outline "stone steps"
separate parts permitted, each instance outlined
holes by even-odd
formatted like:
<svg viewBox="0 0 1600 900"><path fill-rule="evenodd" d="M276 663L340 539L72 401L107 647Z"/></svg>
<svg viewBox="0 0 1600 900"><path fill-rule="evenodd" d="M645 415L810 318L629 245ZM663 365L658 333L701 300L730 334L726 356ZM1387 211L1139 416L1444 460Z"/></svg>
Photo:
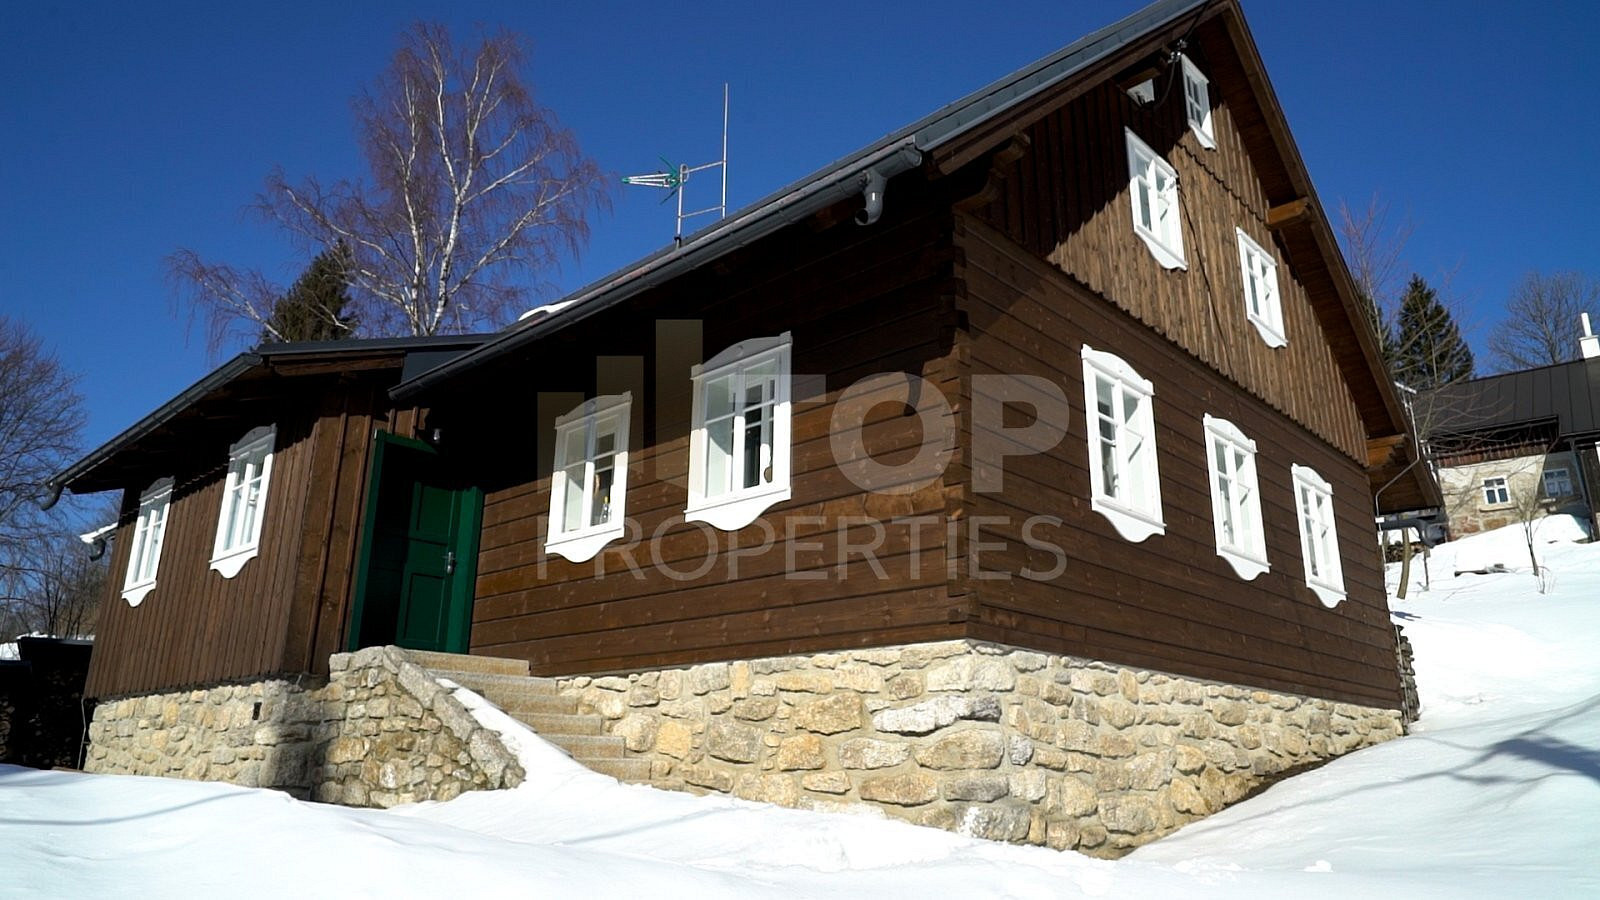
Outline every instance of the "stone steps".
<svg viewBox="0 0 1600 900"><path fill-rule="evenodd" d="M415 664L434 671L462 674L467 673L527 677L530 671L528 660L404 649L402 654Z"/></svg>
<svg viewBox="0 0 1600 900"><path fill-rule="evenodd" d="M476 692L590 769L626 781L649 781L651 764L645 759L630 758L622 737L604 734L604 719L598 715L577 713L577 699L559 694L554 680L529 676L528 661L414 651L405 652L411 661L432 671L435 675Z"/></svg>

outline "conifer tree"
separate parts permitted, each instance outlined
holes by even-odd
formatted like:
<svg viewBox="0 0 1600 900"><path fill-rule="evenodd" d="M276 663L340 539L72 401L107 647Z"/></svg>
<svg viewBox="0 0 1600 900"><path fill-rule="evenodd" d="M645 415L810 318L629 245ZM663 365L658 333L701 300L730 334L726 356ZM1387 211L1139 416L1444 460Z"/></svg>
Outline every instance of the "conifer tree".
<svg viewBox="0 0 1600 900"><path fill-rule="evenodd" d="M1472 377L1474 366L1473 356L1449 310L1421 277L1413 274L1403 294L1396 317L1391 361L1394 375L1402 384L1419 391L1427 391Z"/></svg>
<svg viewBox="0 0 1600 900"><path fill-rule="evenodd" d="M275 302L272 314L263 326L262 341L322 341L342 339L352 336L356 323L354 315L345 311L351 302L349 292L349 250L342 242L319 253L286 293Z"/></svg>

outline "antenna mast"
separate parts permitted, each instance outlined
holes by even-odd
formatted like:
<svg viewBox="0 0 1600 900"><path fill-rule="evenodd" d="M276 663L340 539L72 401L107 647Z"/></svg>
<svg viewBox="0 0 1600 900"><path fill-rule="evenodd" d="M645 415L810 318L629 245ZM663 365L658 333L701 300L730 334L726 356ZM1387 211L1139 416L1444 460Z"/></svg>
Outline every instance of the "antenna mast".
<svg viewBox="0 0 1600 900"><path fill-rule="evenodd" d="M726 215L727 195L727 151L729 112L729 88L725 82L723 94L723 120L721 158L716 161L692 167L685 164L674 164L663 158L667 168L658 172L621 178L624 184L652 187L669 190L668 199L676 195L677 207L674 243L681 246L684 221L695 216L717 213L719 218ZM721 191L719 204L689 211L684 210L684 197L685 187L692 174L708 170L719 167L721 178Z"/></svg>

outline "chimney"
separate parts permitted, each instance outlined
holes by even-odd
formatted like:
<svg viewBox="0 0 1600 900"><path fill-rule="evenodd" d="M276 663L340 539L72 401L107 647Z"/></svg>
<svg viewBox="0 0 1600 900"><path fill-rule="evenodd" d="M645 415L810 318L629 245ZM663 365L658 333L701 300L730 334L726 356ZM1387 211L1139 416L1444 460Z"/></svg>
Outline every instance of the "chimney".
<svg viewBox="0 0 1600 900"><path fill-rule="evenodd" d="M1592 329L1588 312L1581 313L1583 333L1580 339L1580 345L1583 358L1588 359L1600 357L1600 338L1595 335Z"/></svg>

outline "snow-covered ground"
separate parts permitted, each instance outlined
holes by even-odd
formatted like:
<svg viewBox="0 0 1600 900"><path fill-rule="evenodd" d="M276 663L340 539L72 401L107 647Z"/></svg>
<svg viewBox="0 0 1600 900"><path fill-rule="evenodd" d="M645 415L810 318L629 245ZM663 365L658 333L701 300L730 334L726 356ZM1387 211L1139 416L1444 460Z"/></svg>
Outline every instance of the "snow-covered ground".
<svg viewBox="0 0 1600 900"><path fill-rule="evenodd" d="M1600 651L1600 544L1574 544L1575 523L1558 519L1544 528L1538 553L1554 575L1551 593L1539 594L1519 529L1477 536L1437 549L1430 560L1431 587L1421 592L1421 565L1410 596L1393 604L1415 646L1425 716L1411 736L1337 760L1112 863L1041 849L994 844L864 816L833 816L626 786L578 767L531 735L517 742L533 777L522 788L390 811L354 810L297 802L280 793L152 778L98 777L0 767L0 893L54 896L488 895L708 897L939 896L1271 896L1322 897L1600 896ZM1452 574L1504 562L1504 574ZM499 713L480 708L489 725Z"/></svg>

